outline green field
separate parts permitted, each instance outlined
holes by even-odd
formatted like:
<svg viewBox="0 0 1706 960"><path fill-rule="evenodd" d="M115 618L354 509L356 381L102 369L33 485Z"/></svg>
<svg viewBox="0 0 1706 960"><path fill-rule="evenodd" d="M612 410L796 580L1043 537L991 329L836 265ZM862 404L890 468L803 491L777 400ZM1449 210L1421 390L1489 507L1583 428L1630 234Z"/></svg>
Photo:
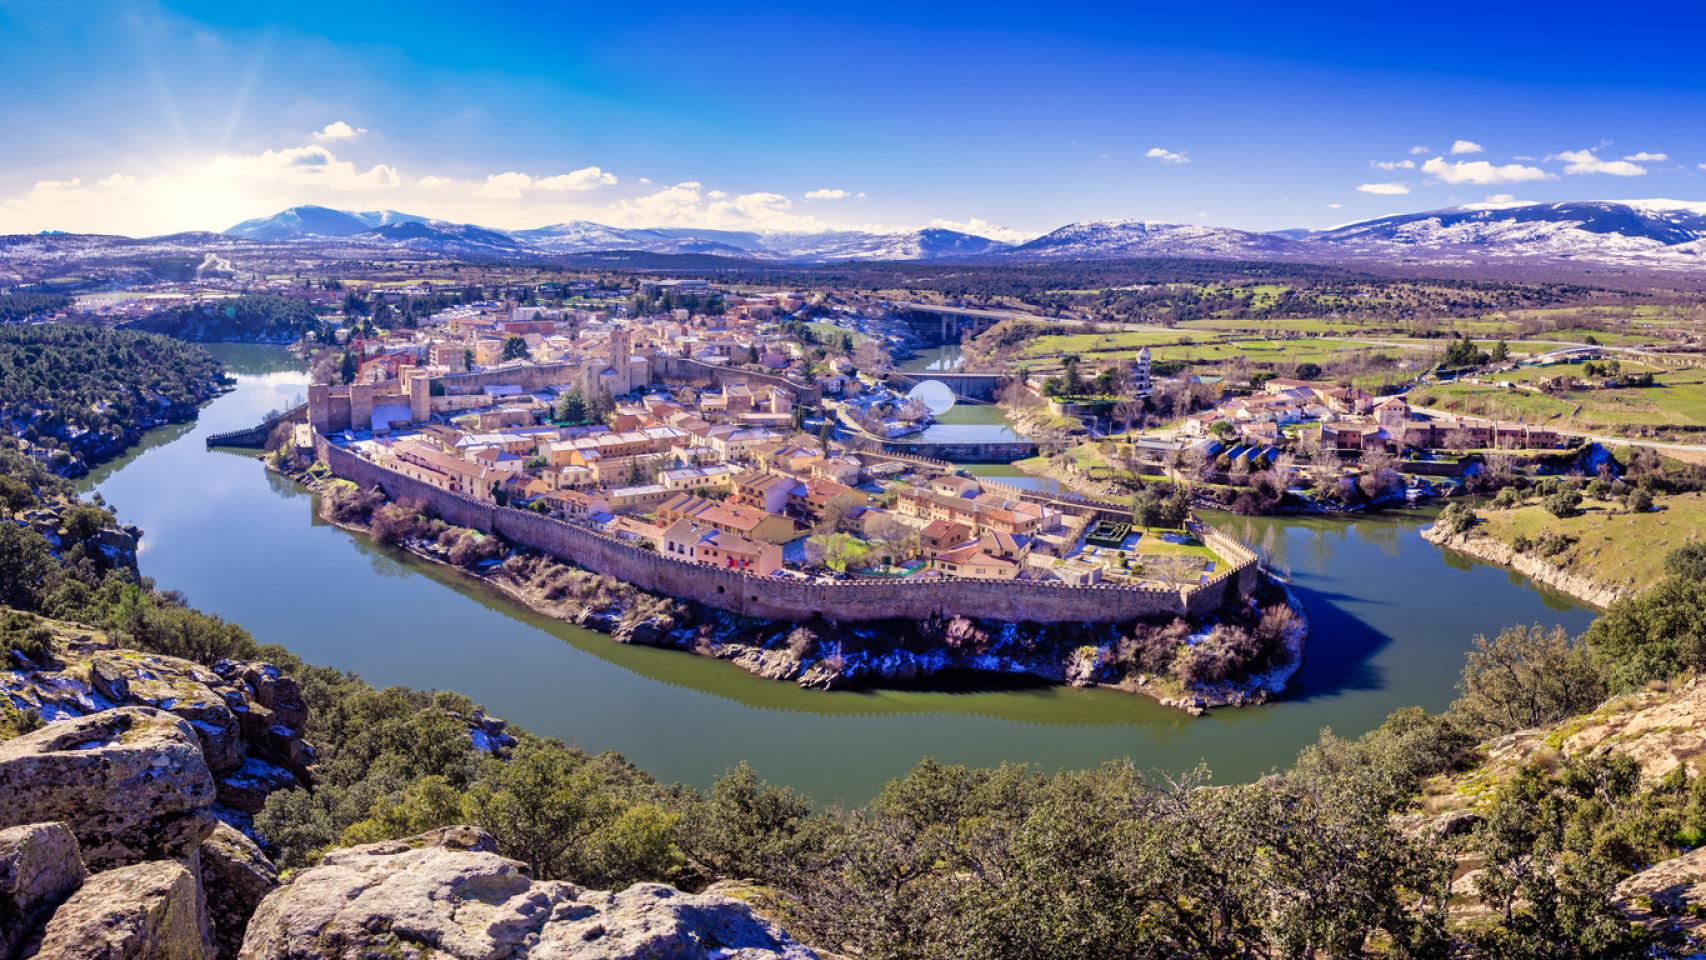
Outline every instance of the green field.
<svg viewBox="0 0 1706 960"><path fill-rule="evenodd" d="M1706 425L1706 370L1692 369L1659 373L1655 386L1649 388L1577 389L1558 394L1541 394L1527 390L1463 383L1432 386L1422 392L1435 398L1432 405L1467 414L1514 420L1520 417L1530 422L1545 421L1587 429L1629 427L1663 427L1673 425ZM1560 366L1515 372L1504 377L1515 382L1578 372L1580 367Z"/></svg>
<svg viewBox="0 0 1706 960"><path fill-rule="evenodd" d="M1536 502L1513 510L1479 510L1484 522L1476 530L1510 545L1519 535L1533 541L1549 533L1567 535L1575 540L1565 551L1545 559L1555 564L1609 586L1641 589L1661 579L1666 556L1679 546L1706 538L1706 494L1695 493L1659 498L1655 512L1640 514L1624 513L1618 505L1591 500L1585 502L1582 515L1564 519L1555 518Z"/></svg>

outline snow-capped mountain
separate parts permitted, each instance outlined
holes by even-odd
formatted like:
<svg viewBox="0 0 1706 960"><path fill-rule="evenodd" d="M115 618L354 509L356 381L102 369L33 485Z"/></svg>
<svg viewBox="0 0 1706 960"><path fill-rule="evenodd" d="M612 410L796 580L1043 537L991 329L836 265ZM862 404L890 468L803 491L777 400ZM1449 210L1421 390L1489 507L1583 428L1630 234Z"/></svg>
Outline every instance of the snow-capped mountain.
<svg viewBox="0 0 1706 960"><path fill-rule="evenodd" d="M271 216L244 221L224 231L227 236L270 242L304 239L349 236L392 224L422 222L428 219L391 210L354 212L313 205L303 205L289 208Z"/></svg>
<svg viewBox="0 0 1706 960"><path fill-rule="evenodd" d="M512 254L529 252L525 245L506 232L471 225L435 220L410 220L390 222L344 238L349 242L382 244L435 253L478 254Z"/></svg>
<svg viewBox="0 0 1706 960"><path fill-rule="evenodd" d="M1512 257L1589 260L1599 262L1706 263L1706 204L1664 199L1614 202L1504 203L1473 204L1444 210L1394 216L1356 223L1310 235L1305 244L1338 248L1347 253L1372 255Z"/></svg>
<svg viewBox="0 0 1706 960"><path fill-rule="evenodd" d="M1004 256L1016 259L1108 259L1134 257L1195 257L1269 259L1300 256L1303 252L1298 243L1284 236L1211 226L1160 223L1138 220L1111 220L1073 223L1006 251Z"/></svg>
<svg viewBox="0 0 1706 960"><path fill-rule="evenodd" d="M927 228L920 230L893 234L856 231L835 231L811 234L774 234L761 236L762 247L774 255L791 260L831 261L848 260L880 261L885 260L928 260L961 257L978 257L1008 249L1009 244L970 234L941 228Z"/></svg>
<svg viewBox="0 0 1706 960"><path fill-rule="evenodd" d="M538 228L512 231L510 236L534 248L555 253L569 253L616 250L638 250L647 252L673 254L684 253L747 256L761 249L757 233L677 228L620 228L587 221L571 221Z"/></svg>
<svg viewBox="0 0 1706 960"><path fill-rule="evenodd" d="M622 228L581 220L514 232L440 221L393 211L348 212L310 205L232 226L224 237L270 243L318 242L359 247L399 247L423 253L517 257L632 251L655 254L699 254L787 263L902 260L977 259L1048 261L1164 257L1326 262L1401 261L1458 266L1521 260L1670 268L1706 267L1706 203L1669 200L1633 200L1612 202L1488 203L1385 217L1324 230L1288 230L1265 233L1213 226L1118 220L1072 223L1017 246L943 228L894 233L841 230L813 233L770 233L690 228Z"/></svg>
<svg viewBox="0 0 1706 960"><path fill-rule="evenodd" d="M354 244L393 245L426 252L508 254L568 254L622 250L662 254L706 254L740 258L800 262L823 262L841 260L917 260L980 256L1006 249L1010 245L970 234L936 228L898 233L831 231L816 233L767 233L691 228L621 228L588 221L572 221L523 230L503 231L472 225L455 224L392 211L350 212L305 205L239 224L226 231L227 236L270 242L339 240Z"/></svg>

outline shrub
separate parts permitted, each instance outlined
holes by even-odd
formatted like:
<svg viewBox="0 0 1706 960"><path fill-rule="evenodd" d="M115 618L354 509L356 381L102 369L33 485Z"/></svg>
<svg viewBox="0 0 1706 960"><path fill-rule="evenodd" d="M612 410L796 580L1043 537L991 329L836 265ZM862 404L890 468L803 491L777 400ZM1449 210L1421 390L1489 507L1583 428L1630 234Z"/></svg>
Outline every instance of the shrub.
<svg viewBox="0 0 1706 960"><path fill-rule="evenodd" d="M1667 573L1675 577L1697 581L1706 580L1706 543L1691 543L1678 548L1666 556L1665 568Z"/></svg>
<svg viewBox="0 0 1706 960"><path fill-rule="evenodd" d="M1466 504L1461 502L1452 502L1441 513L1438 521L1444 529L1453 534L1463 534L1474 528L1477 522L1477 517L1474 510Z"/></svg>
<svg viewBox="0 0 1706 960"><path fill-rule="evenodd" d="M1581 494L1573 490L1562 490L1547 497L1545 501L1545 507L1547 511L1556 517L1562 519L1576 516L1580 511L1582 500Z"/></svg>

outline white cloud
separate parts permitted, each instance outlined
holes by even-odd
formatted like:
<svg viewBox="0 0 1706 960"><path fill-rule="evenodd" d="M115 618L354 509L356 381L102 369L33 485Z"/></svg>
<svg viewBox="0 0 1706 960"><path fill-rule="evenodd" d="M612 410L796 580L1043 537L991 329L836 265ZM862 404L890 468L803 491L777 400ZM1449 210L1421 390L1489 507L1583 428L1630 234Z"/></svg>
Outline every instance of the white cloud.
<svg viewBox="0 0 1706 960"><path fill-rule="evenodd" d="M1564 173L1573 175L1586 174L1602 174L1627 177L1644 175L1647 171L1637 164L1628 160L1605 160L1597 157L1592 149L1560 151L1550 159L1565 161Z"/></svg>
<svg viewBox="0 0 1706 960"><path fill-rule="evenodd" d="M1397 182L1377 182L1361 184L1356 189L1361 192L1378 195L1406 195L1412 190L1408 184Z"/></svg>
<svg viewBox="0 0 1706 960"><path fill-rule="evenodd" d="M933 219L925 226L933 228L945 229L984 237L1008 243L1019 243L1033 238L1036 234L1000 226L976 217L963 221L958 221L947 219Z"/></svg>
<svg viewBox="0 0 1706 960"><path fill-rule="evenodd" d="M838 188L820 188L806 192L804 196L809 200L840 200L853 196L849 191Z"/></svg>
<svg viewBox="0 0 1706 960"><path fill-rule="evenodd" d="M1540 168L1518 164L1495 165L1487 161L1447 161L1442 157L1436 156L1421 165L1420 170L1447 184L1497 185L1511 183L1541 181L1555 179L1553 175Z"/></svg>
<svg viewBox="0 0 1706 960"><path fill-rule="evenodd" d="M1453 155L1470 154L1476 154L1483 153L1485 148L1478 143L1471 141L1462 139L1458 139L1453 142L1448 152Z"/></svg>
<svg viewBox="0 0 1706 960"><path fill-rule="evenodd" d="M352 162L340 160L324 146L304 146L267 151L257 155L219 155L213 158L211 172L216 176L249 185L255 185L268 182L304 188L321 187L338 191L356 191L394 188L402 183L396 169L387 164L377 164L363 171Z"/></svg>
<svg viewBox="0 0 1706 960"><path fill-rule="evenodd" d="M1488 195L1483 202L1500 204L1511 203L1515 201L1514 195L1506 193Z"/></svg>
<svg viewBox="0 0 1706 960"><path fill-rule="evenodd" d="M345 121L339 120L328 124L319 131L311 135L311 139L318 141L330 141L354 138L366 132L365 128L355 127Z"/></svg>
<svg viewBox="0 0 1706 960"><path fill-rule="evenodd" d="M552 192L579 192L595 189L599 187L615 185L619 181L616 176L596 166L588 166L568 173L538 178L533 184L536 188Z"/></svg>
<svg viewBox="0 0 1706 960"><path fill-rule="evenodd" d="M1406 159L1397 161L1372 161L1370 165L1382 170L1389 171L1414 169L1416 165L1414 161Z"/></svg>
<svg viewBox="0 0 1706 960"><path fill-rule="evenodd" d="M1157 146L1150 149L1143 155L1147 158L1156 159L1166 165L1180 165L1189 163L1191 158L1183 151L1173 151Z"/></svg>
<svg viewBox="0 0 1706 960"><path fill-rule="evenodd" d="M416 182L416 185L422 188L431 189L438 189L454 185L455 181L447 177L436 175L428 175L420 177Z"/></svg>
<svg viewBox="0 0 1706 960"><path fill-rule="evenodd" d="M1665 162L1670 159L1668 155L1662 152L1655 152L1642 151L1623 157L1623 160L1637 163L1650 162L1654 163Z"/></svg>
<svg viewBox="0 0 1706 960"><path fill-rule="evenodd" d="M1343 205L1337 202L1332 202L1327 204L1327 207L1334 210L1341 209Z"/></svg>
<svg viewBox="0 0 1706 960"><path fill-rule="evenodd" d="M494 200L519 200L524 191L533 185L533 178L526 174L513 171L487 175L485 180L474 192L477 197Z"/></svg>
<svg viewBox="0 0 1706 960"><path fill-rule="evenodd" d="M1423 155L1432 152L1430 148L1424 145L1416 145L1409 148L1409 154L1413 155Z"/></svg>
<svg viewBox="0 0 1706 960"><path fill-rule="evenodd" d="M791 213L792 202L783 194L764 191L733 195L717 190L706 191L699 181L686 181L640 196L619 200L606 207L595 216L617 226L647 227L663 225L707 228L814 232L826 226L808 216Z"/></svg>

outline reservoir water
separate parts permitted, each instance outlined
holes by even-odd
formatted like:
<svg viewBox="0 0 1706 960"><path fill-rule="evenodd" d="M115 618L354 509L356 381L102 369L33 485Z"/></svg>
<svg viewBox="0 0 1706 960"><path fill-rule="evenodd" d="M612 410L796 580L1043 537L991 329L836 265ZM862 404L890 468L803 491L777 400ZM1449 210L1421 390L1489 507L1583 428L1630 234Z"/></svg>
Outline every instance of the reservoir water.
<svg viewBox="0 0 1706 960"><path fill-rule="evenodd" d="M592 751L617 750L658 777L702 786L743 758L768 779L797 787L820 802L861 801L926 755L948 763L1032 762L1049 769L1084 767L1127 756L1143 767L1176 770L1207 761L1221 780L1248 779L1288 762L1325 727L1353 737L1404 705L1445 706L1472 636L1519 622L1585 628L1591 612L1508 571L1446 555L1419 538L1419 516L1346 520L1218 518L1289 570L1315 629L1295 695L1279 703L1191 719L1132 695L974 680L950 689L821 693L756 678L730 665L678 652L622 646L599 634L535 615L469 580L315 521L310 494L267 472L245 452L205 450L205 435L248 425L305 393L307 377L280 348L216 345L239 387L205 407L197 423L154 430L140 447L86 479L125 519L145 529L139 564L163 588L180 590L197 606L246 626L261 642L282 644L310 661L355 671L374 683L461 690L500 716Z"/></svg>

